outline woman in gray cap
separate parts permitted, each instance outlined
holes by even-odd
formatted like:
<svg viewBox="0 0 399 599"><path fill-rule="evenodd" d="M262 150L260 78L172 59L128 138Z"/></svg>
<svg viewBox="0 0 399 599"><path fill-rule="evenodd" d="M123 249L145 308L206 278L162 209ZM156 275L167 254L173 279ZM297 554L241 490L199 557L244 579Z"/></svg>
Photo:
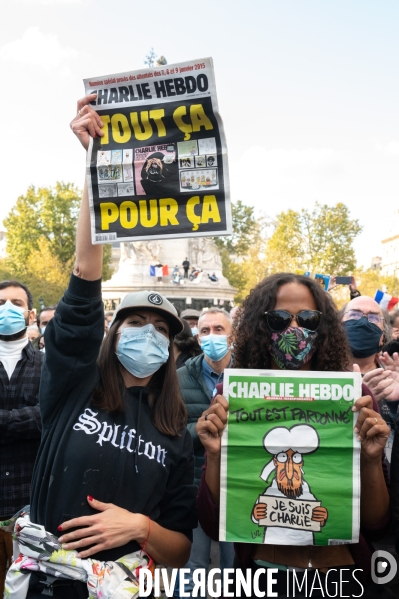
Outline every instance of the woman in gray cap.
<svg viewBox="0 0 399 599"><path fill-rule="evenodd" d="M85 186L78 224L76 243L76 262L69 286L59 304L55 315L46 329L46 363L43 370L40 398L43 434L33 478L31 501L31 521L58 537L63 550L76 550L79 558L93 558L107 564L109 576L118 569L114 564L110 571L109 564L127 555L148 556L147 563L154 561L173 567L184 566L190 554L192 530L197 524L194 506L196 490L193 481L192 440L185 426L186 414L179 392L172 346L174 336L184 328L172 304L158 293L144 291L127 295L115 312L107 337L103 340L103 306L101 296L102 246L91 244L88 192ZM91 135L101 135L99 117L89 105L92 95L78 102L78 113L70 126L86 150ZM88 597L87 584L73 579L51 589L54 597ZM38 597L45 584L32 578L27 597Z"/></svg>

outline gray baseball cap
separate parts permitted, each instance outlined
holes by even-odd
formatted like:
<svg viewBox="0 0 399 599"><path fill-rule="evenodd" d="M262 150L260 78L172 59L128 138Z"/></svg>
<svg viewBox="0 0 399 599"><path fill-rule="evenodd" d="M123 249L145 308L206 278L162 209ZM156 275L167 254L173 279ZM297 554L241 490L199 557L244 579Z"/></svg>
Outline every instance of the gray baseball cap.
<svg viewBox="0 0 399 599"><path fill-rule="evenodd" d="M171 333L175 335L183 331L183 324L179 318L176 310L170 301L163 296L155 292L145 290L143 291L133 292L125 296L125 297L114 312L113 318L109 326L111 328L117 316L122 312L129 311L133 308L138 308L155 310L163 315L168 322L170 327Z"/></svg>
<svg viewBox="0 0 399 599"><path fill-rule="evenodd" d="M192 309L185 309L185 310L181 312L181 318L187 319L194 318L199 319L201 313L199 311Z"/></svg>

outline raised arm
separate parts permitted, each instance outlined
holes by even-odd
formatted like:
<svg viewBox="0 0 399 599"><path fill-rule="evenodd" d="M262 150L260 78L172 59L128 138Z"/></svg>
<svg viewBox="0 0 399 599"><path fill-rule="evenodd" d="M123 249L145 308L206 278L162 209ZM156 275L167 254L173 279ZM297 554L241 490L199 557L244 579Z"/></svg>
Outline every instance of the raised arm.
<svg viewBox="0 0 399 599"><path fill-rule="evenodd" d="M75 275L83 279L91 281L96 280L101 278L103 254L103 247L101 244L97 245L92 245L91 238L90 213L88 196L87 183L85 182L77 229L76 240L76 259L74 271ZM87 152L90 142L90 137L96 138L104 135L101 129L103 124L98 114L89 104L96 96L94 93L78 101L77 106L77 114L70 124L71 128Z"/></svg>
<svg viewBox="0 0 399 599"><path fill-rule="evenodd" d="M101 296L102 245L92 245L87 186L85 184L78 222L76 238L76 264L68 288L60 301L54 317L47 326L45 335L46 345L46 358L42 372L40 394L40 409L44 426L56 418L67 402L76 400L71 392L73 387L77 388L75 398L80 396L79 388L92 382L93 388L97 383L98 374L96 361L104 333L103 326L104 320ZM100 118L89 105L96 95L89 95L78 102L76 116L70 124L71 128L83 146L87 151L91 137L102 135Z"/></svg>
<svg viewBox="0 0 399 599"><path fill-rule="evenodd" d="M357 400L354 409L359 412L355 431L361 443L361 525L371 529L378 527L387 520L389 509L389 496L382 466L382 454L389 435L389 428L377 410L378 406L374 405L371 396L364 396Z"/></svg>

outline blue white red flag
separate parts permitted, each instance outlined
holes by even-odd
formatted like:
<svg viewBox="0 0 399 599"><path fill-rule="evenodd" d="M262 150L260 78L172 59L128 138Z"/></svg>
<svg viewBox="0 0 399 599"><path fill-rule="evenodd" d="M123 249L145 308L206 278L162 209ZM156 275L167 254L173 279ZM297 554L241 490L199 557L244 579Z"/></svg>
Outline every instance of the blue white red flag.
<svg viewBox="0 0 399 599"><path fill-rule="evenodd" d="M393 296L384 292L377 290L377 291L374 298L375 300L381 307L383 309L390 311L398 304L399 300L399 298Z"/></svg>

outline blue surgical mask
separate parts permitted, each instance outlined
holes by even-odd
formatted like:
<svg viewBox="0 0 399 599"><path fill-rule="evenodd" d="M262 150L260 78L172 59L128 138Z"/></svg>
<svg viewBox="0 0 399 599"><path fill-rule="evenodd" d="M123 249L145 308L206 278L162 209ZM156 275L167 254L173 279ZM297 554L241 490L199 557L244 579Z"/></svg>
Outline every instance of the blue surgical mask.
<svg viewBox="0 0 399 599"><path fill-rule="evenodd" d="M193 337L194 336L198 334L198 329L197 327L193 327L191 329Z"/></svg>
<svg viewBox="0 0 399 599"><path fill-rule="evenodd" d="M46 326L42 326L44 327L41 327L40 331L42 335L43 335L46 329Z"/></svg>
<svg viewBox="0 0 399 599"><path fill-rule="evenodd" d="M25 310L13 304L8 299L0 308L0 335L13 335L18 333L24 330L27 326L24 315L25 314Z"/></svg>
<svg viewBox="0 0 399 599"><path fill-rule="evenodd" d="M162 334L157 331L151 323L142 327L136 328L127 328L122 330L120 334L120 339L117 348L116 354L120 362L130 373L138 378L145 378L155 373L167 360L169 356L169 340Z"/></svg>
<svg viewBox="0 0 399 599"><path fill-rule="evenodd" d="M205 355L212 361L217 362L224 358L228 352L229 348L227 340L227 335L210 334L205 336L200 337L200 341L201 347Z"/></svg>

